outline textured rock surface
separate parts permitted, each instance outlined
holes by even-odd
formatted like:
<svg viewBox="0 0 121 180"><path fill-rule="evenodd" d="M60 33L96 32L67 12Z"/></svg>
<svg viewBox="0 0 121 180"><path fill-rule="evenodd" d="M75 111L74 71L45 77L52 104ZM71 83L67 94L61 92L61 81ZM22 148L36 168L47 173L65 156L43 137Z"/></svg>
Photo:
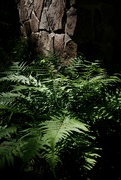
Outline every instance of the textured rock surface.
<svg viewBox="0 0 121 180"><path fill-rule="evenodd" d="M121 42L121 4L120 0L115 1L113 0L66 0L19 0L17 4L18 7L22 34L26 37L30 37L33 42L34 46L40 52L46 54L53 52L66 59L77 56L77 51L84 53L87 58L95 59L106 59L107 62L112 61L112 60L116 53L120 54Z"/></svg>
<svg viewBox="0 0 121 180"><path fill-rule="evenodd" d="M62 19L64 15L64 12L65 4L64 0L52 0L52 2L49 7L48 10L48 11L47 15L50 29L50 31L55 31L62 30Z"/></svg>
<svg viewBox="0 0 121 180"><path fill-rule="evenodd" d="M51 52L55 53L65 59L66 58L76 57L77 50L77 46L75 42L71 39L71 36L73 36L75 30L76 24L77 15L76 14L76 9L72 6L75 4L75 0L71 0L69 7L67 4L66 0L20 0L17 5L18 5L19 14L21 27L21 33L22 33L24 37L28 37L30 38L33 45L36 49L39 52L47 55Z"/></svg>
<svg viewBox="0 0 121 180"><path fill-rule="evenodd" d="M63 54L64 48L64 39L65 35L63 34L55 34L54 37L54 51L60 56L64 55Z"/></svg>
<svg viewBox="0 0 121 180"><path fill-rule="evenodd" d="M73 36L76 25L77 17L77 9L76 9L73 7L71 7L67 12L67 18L65 31L68 35Z"/></svg>
<svg viewBox="0 0 121 180"><path fill-rule="evenodd" d="M31 27L31 31L34 32L38 32L39 26L39 20L35 14L34 10L33 12L32 10L30 23Z"/></svg>

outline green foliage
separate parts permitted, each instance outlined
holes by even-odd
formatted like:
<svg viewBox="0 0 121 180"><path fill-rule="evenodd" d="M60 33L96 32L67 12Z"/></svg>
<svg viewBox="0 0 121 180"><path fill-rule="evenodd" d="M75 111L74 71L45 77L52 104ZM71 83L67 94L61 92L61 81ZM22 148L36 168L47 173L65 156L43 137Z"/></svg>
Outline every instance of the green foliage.
<svg viewBox="0 0 121 180"><path fill-rule="evenodd" d="M0 107L1 129L0 160L1 168L7 162L8 164L13 163L16 157L21 159L23 163L22 169L31 168L32 170L37 169L42 165L49 173L50 169L58 179L65 178L69 180L75 178L72 176L76 173L79 177L77 179L81 178L90 170L95 166L101 150L101 146L97 143L97 139L102 135L103 131L101 132L99 124L103 125L104 122L113 120L115 118L116 123L119 123L119 117L116 117L114 112L116 112L120 115L121 94L119 86L121 80L116 76L109 76L103 68L101 68L99 62L88 62L83 57L79 57L70 61L68 65L62 64L60 60L55 57L54 58L44 57L30 63L31 64L23 63L17 63L16 61L0 80L1 83L7 83L7 88L0 95ZM112 132L111 128L108 133ZM76 167L75 168L71 166L72 164Z"/></svg>
<svg viewBox="0 0 121 180"><path fill-rule="evenodd" d="M53 116L51 119L51 121L46 121L43 123L41 123L41 126L43 127L40 128L42 133L44 133L44 135L42 139L43 141L43 146L46 147L47 147L47 153L45 153L45 157L46 159L49 163L51 168L54 169L55 169L55 166L58 161L58 151L60 151L62 147L63 148L64 148L64 144L60 144L60 142L67 140L67 138L73 133L71 132L84 133L84 131L88 131L88 130L85 125L85 124L78 121L74 118L70 118L69 116L61 117ZM59 142L59 146L58 144ZM48 155L49 153L49 157Z"/></svg>

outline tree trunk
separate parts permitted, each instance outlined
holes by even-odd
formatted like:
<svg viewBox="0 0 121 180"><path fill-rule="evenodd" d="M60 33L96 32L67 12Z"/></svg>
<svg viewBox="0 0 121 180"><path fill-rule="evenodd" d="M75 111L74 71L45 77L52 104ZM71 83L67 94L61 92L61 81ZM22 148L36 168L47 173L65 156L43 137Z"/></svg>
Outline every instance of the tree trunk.
<svg viewBox="0 0 121 180"><path fill-rule="evenodd" d="M53 53L58 55L66 60L72 58L76 57L77 49L77 44L72 40L73 38L75 28L77 19L77 11L75 7L74 8L75 0L18 0L17 4L18 8L21 27L21 32L24 37L30 39L31 44L34 48L38 52L42 54L47 55L50 53Z"/></svg>

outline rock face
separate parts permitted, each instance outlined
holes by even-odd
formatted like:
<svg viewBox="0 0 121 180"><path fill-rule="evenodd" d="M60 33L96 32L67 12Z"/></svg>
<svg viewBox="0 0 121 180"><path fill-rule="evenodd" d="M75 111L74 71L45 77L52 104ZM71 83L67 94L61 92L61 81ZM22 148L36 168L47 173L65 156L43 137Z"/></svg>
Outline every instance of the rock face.
<svg viewBox="0 0 121 180"><path fill-rule="evenodd" d="M76 57L77 53L77 43L72 40L71 36L73 36L76 25L77 15L77 11L73 6L74 3L75 5L75 1L71 1L71 3L68 7L66 0L20 0L17 4L19 12L20 21L21 27L21 31L22 35L26 38L30 38L32 44L37 51L43 54L48 55L51 51L51 53L55 53L65 59L67 58L68 59L72 57Z"/></svg>
<svg viewBox="0 0 121 180"><path fill-rule="evenodd" d="M50 52L56 53L60 56L65 59L76 57L77 52L85 53L83 54L89 58L96 59L104 59L109 63L113 59L116 54L120 55L121 41L121 8L121 4L120 0L115 1L113 0L18 0L17 4L19 12L20 21L21 27L21 32L24 37L29 37L34 47L39 52L46 54L46 55Z"/></svg>

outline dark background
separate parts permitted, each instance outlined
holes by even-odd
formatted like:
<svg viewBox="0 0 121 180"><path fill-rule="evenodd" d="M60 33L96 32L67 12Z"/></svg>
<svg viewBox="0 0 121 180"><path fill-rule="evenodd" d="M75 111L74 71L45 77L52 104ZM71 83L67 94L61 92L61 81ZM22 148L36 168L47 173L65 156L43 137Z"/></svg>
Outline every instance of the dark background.
<svg viewBox="0 0 121 180"><path fill-rule="evenodd" d="M75 5L77 9L77 25L75 31L74 38L73 36L74 41L78 44L78 53L83 53L85 57L89 60L93 60L98 59L102 61L107 69L111 72L116 72L121 70L121 13L121 1L119 0L113 1L105 0L79 0L81 1L76 0ZM15 0L3 1L5 0L0 0L0 58L0 65L3 66L10 61L9 55L16 42L20 35L19 21L19 17L18 12L16 5Z"/></svg>

